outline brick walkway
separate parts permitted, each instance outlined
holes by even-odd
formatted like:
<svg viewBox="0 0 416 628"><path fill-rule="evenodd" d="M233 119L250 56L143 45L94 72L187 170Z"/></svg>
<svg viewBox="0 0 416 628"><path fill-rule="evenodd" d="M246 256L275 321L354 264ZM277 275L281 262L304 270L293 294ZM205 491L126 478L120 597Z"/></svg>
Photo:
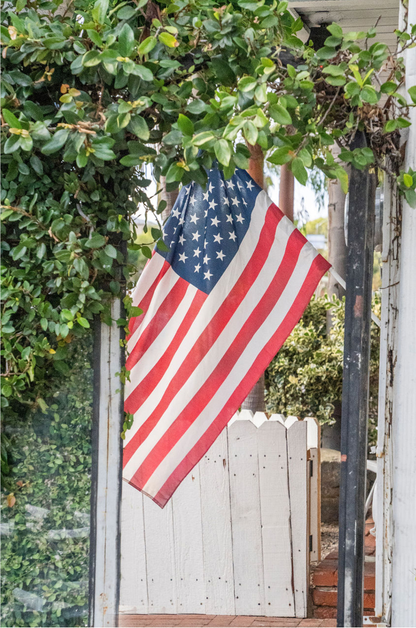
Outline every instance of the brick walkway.
<svg viewBox="0 0 416 628"><path fill-rule="evenodd" d="M304 619L249 616L230 616L196 615L119 615L119 626L123 628L131 628L149 626L156 628L170 628L177 627L198 628L204 626L209 626L217 628L223 628L231 626L248 628L249 627L268 627L285 628L308 627L312 628L325 627L336 627L336 619Z"/></svg>

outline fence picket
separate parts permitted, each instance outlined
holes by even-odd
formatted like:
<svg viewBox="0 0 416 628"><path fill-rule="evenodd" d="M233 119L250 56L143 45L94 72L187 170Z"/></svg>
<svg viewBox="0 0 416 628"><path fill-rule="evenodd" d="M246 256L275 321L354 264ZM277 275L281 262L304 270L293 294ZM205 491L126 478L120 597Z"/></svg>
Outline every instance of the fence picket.
<svg viewBox="0 0 416 628"><path fill-rule="evenodd" d="M232 552L231 519L227 430L224 430L201 461L199 466L200 472L201 500L203 535L203 546L206 596L206 613L210 615L224 614L229 615L235 615L234 578Z"/></svg>
<svg viewBox="0 0 416 628"><path fill-rule="evenodd" d="M276 420L266 422L261 425L257 432L260 488L264 573L265 601L265 614L270 616L293 617L295 612L294 597L292 583L292 563L288 485L288 475L286 437L286 427Z"/></svg>
<svg viewBox="0 0 416 628"><path fill-rule="evenodd" d="M309 582L309 533L308 510L307 506L308 502L307 451L307 423L300 421L293 421L287 431L289 475L289 492L291 519L293 562L293 577L295 593L295 617L305 617L307 613L307 602Z"/></svg>
<svg viewBox="0 0 416 628"><path fill-rule="evenodd" d="M234 564L236 611L236 615L264 614L264 579L260 511L260 502L257 453L257 429L251 421L237 420L229 427L229 451L233 552Z"/></svg>

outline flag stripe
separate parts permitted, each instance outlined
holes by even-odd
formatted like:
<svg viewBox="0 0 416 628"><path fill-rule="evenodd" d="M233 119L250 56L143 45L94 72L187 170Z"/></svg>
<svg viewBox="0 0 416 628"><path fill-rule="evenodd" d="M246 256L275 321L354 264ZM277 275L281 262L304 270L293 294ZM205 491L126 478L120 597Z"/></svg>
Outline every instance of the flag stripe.
<svg viewBox="0 0 416 628"><path fill-rule="evenodd" d="M140 399L140 395L145 395L147 391L153 391L160 380L161 374L166 371L183 339L184 335L187 334L193 322L200 311L208 295L200 291L196 291L191 304L184 317L181 318L180 323L167 349L155 364L151 370L147 372L142 380L134 389L134 395ZM126 445L134 435L134 430L132 429L126 433ZM128 461L127 457L124 458L124 465ZM126 402L126 412L130 408ZM179 312L180 316L183 313Z"/></svg>
<svg viewBox="0 0 416 628"><path fill-rule="evenodd" d="M166 409L173 398L186 382L189 376L204 357L211 347L243 300L248 289L254 282L266 261L274 240L275 231L281 221L282 215L274 212L273 208L267 214L258 244L254 253L232 289L199 337L187 355L182 354L181 359L186 358L174 374L161 400L156 408L150 415L144 425L139 428L132 439L124 448L125 464L130 460L132 450L136 448L147 436L153 428L162 412ZM145 398L133 391L125 402L129 412L134 414L140 405L144 404ZM147 391L149 395L151 391ZM144 411L144 415L148 414Z"/></svg>
<svg viewBox="0 0 416 628"><path fill-rule="evenodd" d="M208 378L180 414L175 414L175 421L167 428L163 428L163 434L136 473L140 484L144 486L155 470L188 428L194 418L198 416L215 395L221 385L229 374L246 347L247 341L265 321L288 283L296 266L299 255L304 245L304 237L295 229L289 239L284 257L268 288L245 322L228 350L216 364L215 368Z"/></svg>
<svg viewBox="0 0 416 628"><path fill-rule="evenodd" d="M145 314L149 307L156 289L159 283L165 274L170 268L169 263L159 256L156 257L160 259L153 259L157 256L152 256L152 265L149 261L144 270L143 273L154 265L152 269L155 272L150 273L150 270L144 278L143 287L141 279L137 285L139 289L133 294L133 305L141 308ZM129 320L129 329L130 333L128 341L143 321L144 316L142 314ZM163 261L161 264L159 260Z"/></svg>
<svg viewBox="0 0 416 628"><path fill-rule="evenodd" d="M126 368L130 370L151 346L158 336L169 322L185 296L188 289L193 293L197 290L189 285L190 284L178 276L174 278L175 284L164 299L156 312L142 332L139 339L134 346L126 362ZM171 280L170 274L164 276ZM159 292L166 294L163 289Z"/></svg>
<svg viewBox="0 0 416 628"><path fill-rule="evenodd" d="M266 369L270 361L277 353L297 323L310 299L320 279L328 270L330 266L323 257L317 256L314 260L305 281L290 310L276 332L264 348L220 412L197 443L182 460L156 495L152 499L163 508L171 496L183 479L205 454L215 439L225 427L234 414L234 408L242 403L261 373ZM133 478L130 483L137 488ZM143 492L147 492L144 487Z"/></svg>

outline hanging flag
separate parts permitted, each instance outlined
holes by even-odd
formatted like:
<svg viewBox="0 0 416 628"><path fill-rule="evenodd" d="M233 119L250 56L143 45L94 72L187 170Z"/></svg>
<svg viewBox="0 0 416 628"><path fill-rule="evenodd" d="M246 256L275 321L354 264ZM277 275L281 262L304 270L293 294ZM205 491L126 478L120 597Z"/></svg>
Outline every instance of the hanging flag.
<svg viewBox="0 0 416 628"><path fill-rule="evenodd" d="M244 170L237 170L231 179L225 180L221 170L210 169L206 191L194 182L182 189L164 229L164 241L169 247L168 254L157 249L145 268L134 293L133 301L144 313L130 321L127 367L131 372L126 389L125 410L134 415L134 422L124 441L123 478L163 507L180 483L206 452L232 417L298 322L321 278L330 266Z"/></svg>

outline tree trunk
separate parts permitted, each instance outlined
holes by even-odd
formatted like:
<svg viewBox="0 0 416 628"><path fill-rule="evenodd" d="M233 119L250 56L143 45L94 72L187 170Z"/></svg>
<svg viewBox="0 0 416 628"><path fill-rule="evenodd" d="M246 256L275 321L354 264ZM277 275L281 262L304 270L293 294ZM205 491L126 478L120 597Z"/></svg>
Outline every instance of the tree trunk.
<svg viewBox="0 0 416 628"><path fill-rule="evenodd" d="M279 209L293 222L294 220L294 174L288 169L287 164L283 164L280 169L280 177L279 200Z"/></svg>
<svg viewBox="0 0 416 628"><path fill-rule="evenodd" d="M265 382L265 377L263 373L247 397L242 404L242 409L247 409L253 412L260 411L265 411L265 402L264 398ZM264 188L264 154L259 144L254 146L249 146L251 154L249 168L248 172L260 187Z"/></svg>
<svg viewBox="0 0 416 628"><path fill-rule="evenodd" d="M161 176L161 187L160 200L165 200L167 204L161 215L163 222L165 222L170 215L179 193L179 189L177 188L172 191L166 191L166 178Z"/></svg>
<svg viewBox="0 0 416 628"><path fill-rule="evenodd" d="M346 269L346 261L347 249L345 241L344 225L345 197L345 193L343 192L339 181L330 180L328 188L329 195L328 216L328 260L334 269L341 277L345 279ZM331 274L329 276L328 293L331 297L334 293L339 298L345 294L344 289Z"/></svg>

